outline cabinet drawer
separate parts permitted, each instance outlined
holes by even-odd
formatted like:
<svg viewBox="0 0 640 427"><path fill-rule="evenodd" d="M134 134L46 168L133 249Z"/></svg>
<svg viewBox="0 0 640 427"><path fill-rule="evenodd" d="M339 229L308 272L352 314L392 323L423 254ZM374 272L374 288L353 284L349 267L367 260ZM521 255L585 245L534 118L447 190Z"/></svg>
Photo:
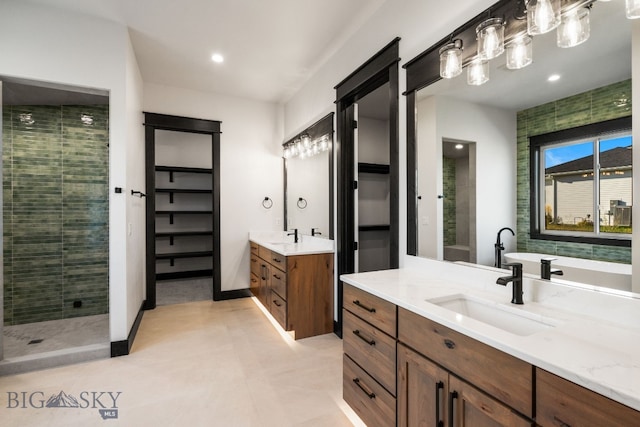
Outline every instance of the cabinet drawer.
<svg viewBox="0 0 640 427"><path fill-rule="evenodd" d="M346 355L343 355L343 398L359 416L366 425L370 427L379 426L395 426L395 413L396 403L395 398L391 395L363 370Z"/></svg>
<svg viewBox="0 0 640 427"><path fill-rule="evenodd" d="M271 251L268 249L262 246L258 245L258 256L264 260L269 261L270 261L271 257Z"/></svg>
<svg viewBox="0 0 640 427"><path fill-rule="evenodd" d="M533 367L525 362L430 320L400 307L398 313L398 322L399 340L417 351L437 363L525 415L532 418Z"/></svg>
<svg viewBox="0 0 640 427"><path fill-rule="evenodd" d="M284 256L272 251L269 259L270 259L271 264L277 268L283 271L283 272L287 270L287 257Z"/></svg>
<svg viewBox="0 0 640 427"><path fill-rule="evenodd" d="M273 268L271 271L271 287L272 291L276 292L282 299L287 300L287 278L285 273L277 269Z"/></svg>
<svg viewBox="0 0 640 427"><path fill-rule="evenodd" d="M396 340L344 309L343 324L343 351L348 355L374 378L384 386L392 395L396 395Z"/></svg>
<svg viewBox="0 0 640 427"><path fill-rule="evenodd" d="M536 420L539 425L544 427L551 426L635 426L640 425L640 412L557 376L536 367L536 393L537 415Z"/></svg>
<svg viewBox="0 0 640 427"><path fill-rule="evenodd" d="M287 330L286 316L287 310L287 305L286 301L282 299L279 295L272 291L268 293L270 297L268 301L269 308L272 315L285 330Z"/></svg>
<svg viewBox="0 0 640 427"><path fill-rule="evenodd" d="M257 297L259 297L260 293L260 280L259 276L258 276L252 272L250 275L250 289L253 295Z"/></svg>
<svg viewBox="0 0 640 427"><path fill-rule="evenodd" d="M259 258L255 255L252 254L250 257L250 271L251 273L256 275L257 276L261 276L261 262Z"/></svg>
<svg viewBox="0 0 640 427"><path fill-rule="evenodd" d="M258 256L259 254L259 246L257 243L251 242L250 243L250 254Z"/></svg>
<svg viewBox="0 0 640 427"><path fill-rule="evenodd" d="M343 289L343 307L363 319L395 338L396 336L396 305L368 293L345 283Z"/></svg>

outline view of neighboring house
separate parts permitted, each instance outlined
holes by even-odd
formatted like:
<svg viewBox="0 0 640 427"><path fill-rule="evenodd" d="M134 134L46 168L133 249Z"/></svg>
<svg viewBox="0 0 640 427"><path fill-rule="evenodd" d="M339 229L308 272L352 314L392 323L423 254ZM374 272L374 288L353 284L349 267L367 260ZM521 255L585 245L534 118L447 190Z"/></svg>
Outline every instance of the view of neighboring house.
<svg viewBox="0 0 640 427"><path fill-rule="evenodd" d="M576 224L593 221L594 180L593 155L591 155L550 167L545 169L545 213L555 224ZM631 226L632 185L632 147L617 147L600 153L600 197L599 210L600 224L604 226L610 225Z"/></svg>

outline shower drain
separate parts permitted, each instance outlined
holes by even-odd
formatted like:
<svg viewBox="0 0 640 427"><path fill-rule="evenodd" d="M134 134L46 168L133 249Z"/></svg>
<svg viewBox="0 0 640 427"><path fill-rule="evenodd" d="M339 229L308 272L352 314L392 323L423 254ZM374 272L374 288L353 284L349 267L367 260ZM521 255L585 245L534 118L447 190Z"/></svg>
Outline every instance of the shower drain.
<svg viewBox="0 0 640 427"><path fill-rule="evenodd" d="M38 344L44 341L43 340L43 339L35 339L30 341L29 340L28 345L34 344Z"/></svg>

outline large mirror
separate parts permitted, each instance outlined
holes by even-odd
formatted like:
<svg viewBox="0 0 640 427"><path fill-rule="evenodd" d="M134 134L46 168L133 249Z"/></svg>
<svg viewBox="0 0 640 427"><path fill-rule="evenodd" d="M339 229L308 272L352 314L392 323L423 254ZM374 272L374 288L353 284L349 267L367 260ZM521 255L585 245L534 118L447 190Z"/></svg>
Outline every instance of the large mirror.
<svg viewBox="0 0 640 427"><path fill-rule="evenodd" d="M408 167L415 165L416 174L408 177L408 254L445 260L466 261L488 266L499 266L506 253L521 252L558 256L572 256L629 265L626 284L614 287L631 291L630 265L631 261L630 222L615 239L616 244L602 245L597 240L582 237L558 239L532 235L532 216L545 214L532 211L532 187L548 188L552 166L566 165L589 156L583 153L559 159L542 167L542 175L532 183L530 137L631 115L631 21L625 18L624 3L596 1L590 4L590 36L586 42L572 48L559 48L556 43L556 31L532 37L533 64L515 71L506 68L506 54L489 61L489 81L481 86L467 85L467 66L457 78L420 82L419 72L434 71L425 58L429 55L436 58L438 46L433 47L406 65L408 76L408 111L415 110L415 122L409 121ZM610 172L611 178L620 173L615 192L605 191L604 171L599 184L600 211L599 228L605 231L615 212L632 209L630 170L625 173L619 168ZM553 204L548 194L545 204L548 223L567 228L595 222L590 214L566 213L562 222L560 205ZM578 179L574 179L571 188L573 198L569 204L575 206L581 204ZM617 147L631 157L631 136ZM500 1L501 5L520 2Z"/></svg>
<svg viewBox="0 0 640 427"><path fill-rule="evenodd" d="M285 230L298 229L300 234L311 235L322 238L333 238L332 212L333 176L332 170L333 124L334 114L330 113L283 144L284 157L285 197L285 217L284 226Z"/></svg>

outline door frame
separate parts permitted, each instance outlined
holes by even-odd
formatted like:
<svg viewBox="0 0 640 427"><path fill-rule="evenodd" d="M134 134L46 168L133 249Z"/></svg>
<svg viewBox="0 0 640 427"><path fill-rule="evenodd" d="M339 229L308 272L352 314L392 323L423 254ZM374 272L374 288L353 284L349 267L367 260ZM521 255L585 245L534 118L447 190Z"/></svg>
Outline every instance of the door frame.
<svg viewBox="0 0 640 427"><path fill-rule="evenodd" d="M399 121L398 113L399 77L398 65L400 60L399 53L399 44L400 38L396 37L389 43L336 86L337 132L336 150L337 156L337 287L338 318L333 331L342 338L342 317L343 285L339 278L343 274L353 273L355 261L354 251L355 219L354 185L355 177L354 163L355 159L353 131L355 125L353 104L384 84L389 83L389 102L390 180L390 268L398 268L399 264Z"/></svg>

